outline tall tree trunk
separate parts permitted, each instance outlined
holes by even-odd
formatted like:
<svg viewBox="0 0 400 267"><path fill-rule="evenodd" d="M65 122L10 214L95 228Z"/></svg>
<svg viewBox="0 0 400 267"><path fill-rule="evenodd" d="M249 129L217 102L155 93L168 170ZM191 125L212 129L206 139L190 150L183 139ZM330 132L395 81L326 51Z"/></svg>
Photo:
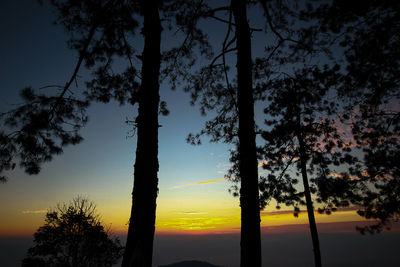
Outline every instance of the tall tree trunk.
<svg viewBox="0 0 400 267"><path fill-rule="evenodd" d="M300 129L301 123L300 112L297 107L297 118L296 135L299 141L300 159L302 177L304 188L304 194L305 194L307 210L311 235L312 239L315 265L317 267L321 267L322 265L320 249L318 233L314 213L313 203L312 201L311 194L308 181L307 169L306 168L307 158L303 136Z"/></svg>
<svg viewBox="0 0 400 267"><path fill-rule="evenodd" d="M159 167L158 158L158 135L159 87L160 56L161 26L158 8L158 1L145 0L141 2L142 13L144 17L144 25L143 29L144 41L144 48L142 56L142 77L141 86L139 94L139 107L137 121L137 140L136 159L134 169L134 186L132 196L132 206L125 252L123 258L122 267L152 267L153 242L155 227L156 205L156 200L158 193L158 171Z"/></svg>
<svg viewBox="0 0 400 267"><path fill-rule="evenodd" d="M261 267L261 251L260 218L257 159L256 148L254 114L254 105L252 81L251 39L249 26L247 21L246 0L232 0L231 3L236 27L237 61L237 68L239 127L238 131L239 137L239 173L241 181L240 197L241 213L241 254L240 267Z"/></svg>

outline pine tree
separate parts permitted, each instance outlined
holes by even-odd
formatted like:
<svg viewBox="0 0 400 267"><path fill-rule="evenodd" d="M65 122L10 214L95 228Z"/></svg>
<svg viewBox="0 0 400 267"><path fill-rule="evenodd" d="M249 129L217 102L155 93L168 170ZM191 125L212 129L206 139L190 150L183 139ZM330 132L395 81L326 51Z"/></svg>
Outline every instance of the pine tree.
<svg viewBox="0 0 400 267"><path fill-rule="evenodd" d="M83 140L78 131L87 121L86 109L90 102L97 101L107 103L114 98L121 104L129 104L133 106L139 102L138 116L135 121L138 136L132 200L132 209L126 249L122 266L151 266L155 221L156 199L158 192L158 135L159 93L160 45L161 26L158 13L159 1L127 1L117 0L99 1L95 0L77 1L65 1L51 0L51 4L58 10L58 22L72 35L69 44L71 49L78 51L79 58L71 77L65 86L59 86L61 93L55 96L36 93L32 88L27 88L22 91L22 96L26 103L20 107L3 115L5 124L11 132L1 133L0 139L2 147L1 160L1 171L13 168L17 159L28 174L38 174L41 163L51 160L54 154L60 154L65 145L78 143ZM133 18L137 15L142 15L144 20L143 32L145 45L141 60L141 83L139 87L137 68L134 64L135 45L128 42L136 33L139 23ZM75 95L84 97L78 98L71 93L71 85L77 80L78 74L83 64L94 73L92 79L86 82L86 90ZM121 58L125 63L126 69L119 73L113 71L115 57L121 65Z"/></svg>
<svg viewBox="0 0 400 267"><path fill-rule="evenodd" d="M351 167L352 175L360 178L365 185L362 190L363 201L359 203L362 207L359 211L359 215L378 221L375 225L358 228L362 233L367 232L374 233L390 227L391 222L399 219L400 209L399 188L399 166L397 162L400 152L399 131L400 127L399 120L399 82L397 78L400 69L399 38L399 1L331 1L309 11L310 18L319 21L320 30L325 37L325 44L341 52L336 60L344 59L343 69L343 77L337 81L337 86L341 96L346 102L347 108L342 118L350 125L355 146L360 152L359 161Z"/></svg>
<svg viewBox="0 0 400 267"><path fill-rule="evenodd" d="M258 180L258 170L254 116L254 108L252 72L251 42L250 29L248 24L246 11L247 6L245 1L237 0L232 0L231 5L235 23L235 27L237 54L237 97L238 119L238 156L239 174L241 186L240 191L241 221L241 267L250 266L261 266L261 246L260 223L259 197Z"/></svg>
<svg viewBox="0 0 400 267"><path fill-rule="evenodd" d="M131 267L135 266L152 267L153 242L155 229L156 205L156 201L158 193L158 172L159 168L158 155L158 130L159 126L158 122L159 106L159 76L161 60L160 50L161 36L161 26L158 8L158 1L141 1L141 12L144 18L143 33L145 42L142 57L142 64L141 87L138 93L139 111L136 120L137 126L137 140L136 159L134 169L134 184L132 196L132 207L126 246L122 264L123 267Z"/></svg>
<svg viewBox="0 0 400 267"><path fill-rule="evenodd" d="M196 12L180 23L187 29L185 43L174 51L182 51L188 61L180 61L177 65L174 57L173 66L179 65L176 74L171 82L175 83L182 76L185 90L191 93L193 104L199 101L202 114L206 114L209 110L217 114L214 118L206 122L205 128L198 134L189 134L187 139L190 144L201 144L200 137L209 134L212 143L222 141L230 144L234 144L237 157L231 159L238 168L234 171L241 184L240 199L242 214L241 243L241 266L261 266L260 209L259 211L257 158L255 138L254 109L252 71L251 44L251 33L254 29L249 28L246 12L247 6L246 1L232 1L230 6L220 6L212 8L201 1L197 1L193 4ZM197 22L202 18L215 20L227 25L227 30L220 53L211 59L209 64L198 68L199 70L191 73L185 70L186 66L192 67L195 61L192 53L184 54L188 47L193 47L197 45L200 49L200 54L208 57L212 55L204 49L210 46L203 32L208 32L198 27ZM228 76L229 68L226 62L227 53L237 51L237 85L232 84ZM236 43L236 47L232 46Z"/></svg>
<svg viewBox="0 0 400 267"><path fill-rule="evenodd" d="M295 217L300 211L300 206L305 205L307 209L314 253L315 266L322 266L321 255L318 234L314 213L316 209L312 200L314 195L320 213L330 213L340 207L346 207L360 199L356 193L356 181L352 181L346 172L340 169L345 165L353 164L357 159L351 155L350 144L344 140L337 126L338 119L337 113L340 108L340 103L334 95L334 85L338 76L336 68L320 70L317 66L297 70L293 76L288 74L269 83L266 92L268 101L265 109L266 119L266 130L263 130L262 136L266 142L262 149L264 156L264 169L269 170L269 176L261 179L262 202L264 207L273 197L278 204L282 203L294 207ZM297 189L298 177L301 178L304 189L302 192Z"/></svg>

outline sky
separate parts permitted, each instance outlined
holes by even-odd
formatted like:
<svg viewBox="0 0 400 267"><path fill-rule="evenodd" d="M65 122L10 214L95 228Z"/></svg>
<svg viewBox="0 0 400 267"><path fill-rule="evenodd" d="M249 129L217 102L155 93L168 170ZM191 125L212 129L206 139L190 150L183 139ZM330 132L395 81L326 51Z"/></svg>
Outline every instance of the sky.
<svg viewBox="0 0 400 267"><path fill-rule="evenodd" d="M229 145L210 143L206 138L201 146L191 146L184 141L188 133L198 132L202 127L206 118L201 116L198 108L190 106L188 95L178 89L172 92L164 82L161 87L161 99L167 101L170 116L160 118L159 143L159 194L157 202L156 239L155 245L156 263L165 264L178 260L200 257L228 266L237 266L240 224L239 200L227 191L233 183L224 177L229 166ZM130 211L133 180L133 168L136 146L136 138L131 136L131 127L125 124L126 118L133 118L136 113L134 108L127 106L120 107L117 103L93 104L89 109L89 123L81 132L85 140L80 144L65 148L64 153L43 166L39 175L29 176L19 169L9 173L9 182L0 185L0 248L10 248L16 242L26 249L33 233L43 223L46 211L58 203L68 202L77 196L84 196L95 202L104 224L110 226L114 233L123 237L127 230ZM55 17L51 8L39 6L36 1L26 0L13 1L3 0L0 4L0 112L4 111L19 103L18 90L30 85L36 88L50 84L64 84L71 74L78 55L66 47L67 36L61 27L51 24ZM268 240L280 241L280 247L290 246L298 255L300 250L293 245L293 241L300 237L311 254L311 243L307 234L307 215L303 213L296 219L288 208L277 212L273 205L260 213L264 248L272 248ZM339 211L333 215L315 215L321 233L325 234L322 243L334 234L338 243L348 234L354 241L354 249L363 242L354 229L357 224L363 224L353 209ZM384 235L390 239L378 238L387 247L400 238L394 231ZM201 246L218 246L213 253L201 251ZM168 253L168 245L172 243L182 250ZM89 74L83 70L79 79L83 82ZM254 43L253 49L260 49L261 43ZM21 258L26 250L14 254ZM185 243L198 242L187 247L185 253ZM216 28L215 36L220 34ZM205 258L215 254L214 258ZM263 238L267 235L274 238ZM285 246L284 240L289 240Z"/></svg>

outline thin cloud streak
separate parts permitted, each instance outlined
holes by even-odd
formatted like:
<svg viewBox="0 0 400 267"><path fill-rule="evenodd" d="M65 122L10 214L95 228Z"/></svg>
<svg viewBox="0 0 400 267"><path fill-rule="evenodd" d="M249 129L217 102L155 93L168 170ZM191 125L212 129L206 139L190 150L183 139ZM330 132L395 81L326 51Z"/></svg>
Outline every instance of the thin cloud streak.
<svg viewBox="0 0 400 267"><path fill-rule="evenodd" d="M206 212L190 211L178 211L174 212L175 214L184 215L200 215L207 214Z"/></svg>
<svg viewBox="0 0 400 267"><path fill-rule="evenodd" d="M394 178L390 175L384 174L386 175L377 175L372 178L379 179L392 179ZM345 178L345 176L341 174L331 173L333 174L329 174L326 176L337 178ZM360 172L362 173L361 174L366 177L371 177L371 175L367 172L369 171L364 170ZM362 180L359 177L355 176L351 176L349 175L350 180Z"/></svg>
<svg viewBox="0 0 400 267"><path fill-rule="evenodd" d="M200 185L211 183L222 181L231 180L235 178L220 178L222 179L217 179L206 181L204 181L188 184L176 186L173 187L174 189L186 187Z"/></svg>
<svg viewBox="0 0 400 267"><path fill-rule="evenodd" d="M49 211L47 210L25 210L21 212L24 214L39 214L46 213Z"/></svg>
<svg viewBox="0 0 400 267"><path fill-rule="evenodd" d="M276 211L264 211L260 212L260 215L263 216L286 215L284 214L294 214L294 210L278 210ZM337 210L332 212L332 214L339 214L340 212L351 211L356 211L360 209L360 207L358 206L349 206L351 207L337 208ZM298 214L303 213L307 213L307 210L299 210L301 211L297 212ZM318 214L318 210L314 210L314 214Z"/></svg>
<svg viewBox="0 0 400 267"><path fill-rule="evenodd" d="M280 211L263 211L259 214L262 216L268 216L281 215L288 214L292 214L295 212L292 210L284 210ZM306 210L302 210L297 213L303 213L307 212Z"/></svg>
<svg viewBox="0 0 400 267"><path fill-rule="evenodd" d="M217 182L222 181L230 180L234 180L236 178L232 177L230 178L225 178L217 179L206 181L204 181L193 183L182 185L175 186L173 187L174 189L187 187L192 186L200 185ZM264 165L268 165L268 161L258 162L258 167L262 167ZM221 167L222 165L222 163L221 163L217 165L217 167Z"/></svg>
<svg viewBox="0 0 400 267"><path fill-rule="evenodd" d="M192 186L200 185L217 182L222 181L230 180L234 180L236 178L232 177L229 177L231 178L226 178L216 179L212 180L204 181L193 183L182 185L174 186L173 188L175 189L187 187ZM269 163L268 161L258 162L258 167L261 167L265 165L268 165ZM330 174L327 176L336 177L343 177L343 175L337 174ZM351 179L355 179L359 177L356 177L350 176ZM299 159L297 158L293 159L295 160L295 161ZM281 159L284 160L286 159Z"/></svg>
<svg viewBox="0 0 400 267"><path fill-rule="evenodd" d="M345 176L341 174L333 173L327 175L328 177L339 178L345 178ZM355 176L348 176L350 179L350 180L354 181L352 180L360 180L360 178Z"/></svg>

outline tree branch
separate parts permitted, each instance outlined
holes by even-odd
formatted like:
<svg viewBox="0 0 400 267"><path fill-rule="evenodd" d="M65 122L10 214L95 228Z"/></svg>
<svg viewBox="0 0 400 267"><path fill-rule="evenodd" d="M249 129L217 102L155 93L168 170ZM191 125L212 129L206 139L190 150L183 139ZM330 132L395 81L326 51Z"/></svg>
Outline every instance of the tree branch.
<svg viewBox="0 0 400 267"><path fill-rule="evenodd" d="M270 14L265 0L259 0L259 1L262 6L264 10L264 12L267 18L267 22L271 30L278 38L280 40L278 45L274 48L273 52L277 51L276 50L283 42L288 41L298 44L307 50L310 50L308 46L297 40L296 40L289 38L284 38L276 29L272 22L272 18ZM269 58L271 56L270 54Z"/></svg>
<svg viewBox="0 0 400 267"><path fill-rule="evenodd" d="M222 57L227 53L232 52L237 50L237 48L235 47L230 49L229 49L222 52L215 57L210 64L211 67L213 67L218 58Z"/></svg>
<svg viewBox="0 0 400 267"><path fill-rule="evenodd" d="M223 55L222 53L223 65L224 73L228 91L231 96L232 102L234 104L237 114L239 114L238 108L236 100L232 91L232 88L229 82L229 79L226 66L226 61L225 54L226 50L229 46L236 38L236 35L227 45L227 42L229 38L232 27L232 9L230 9L229 14L229 21L227 32L225 38L223 42L222 49Z"/></svg>
<svg viewBox="0 0 400 267"><path fill-rule="evenodd" d="M74 80L76 79L78 72L85 57L87 53L87 51L91 41L92 41L94 35L97 28L97 25L93 25L90 30L84 46L80 54L78 61L76 65L73 73L69 80L64 87L64 88L61 94L60 93L59 99L63 98L63 97L71 85Z"/></svg>

